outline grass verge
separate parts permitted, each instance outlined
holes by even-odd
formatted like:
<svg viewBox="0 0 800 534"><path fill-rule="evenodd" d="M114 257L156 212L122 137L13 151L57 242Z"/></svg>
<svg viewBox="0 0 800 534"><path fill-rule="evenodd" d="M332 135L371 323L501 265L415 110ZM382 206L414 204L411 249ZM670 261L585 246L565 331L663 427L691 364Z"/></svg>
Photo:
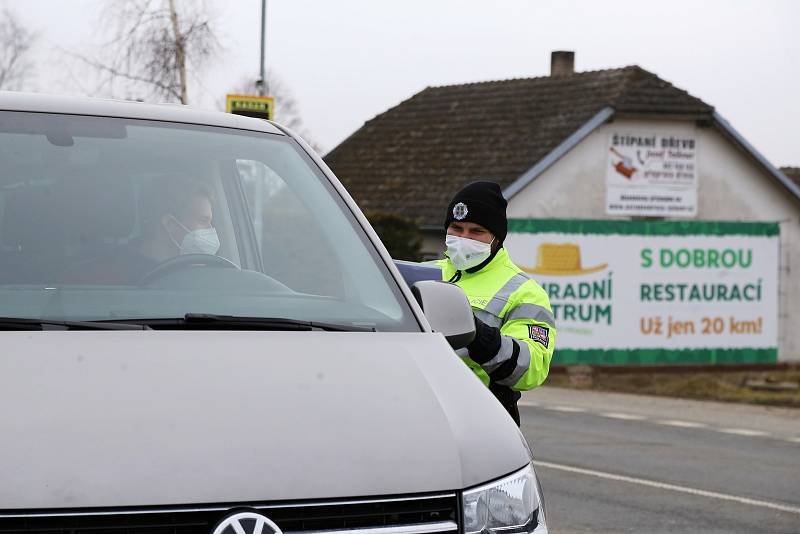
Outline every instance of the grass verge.
<svg viewBox="0 0 800 534"><path fill-rule="evenodd" d="M674 371L632 370L628 372L622 369L606 370L599 368L591 368L591 380L575 380L570 371L551 373L547 380L546 385L569 388L666 396L721 401L792 407L800 408L800 389L785 391L758 389L746 384L761 384L763 388L774 387L779 383L800 384L800 367L769 370L747 371L712 370L706 369L695 371ZM576 382L583 382L579 386Z"/></svg>

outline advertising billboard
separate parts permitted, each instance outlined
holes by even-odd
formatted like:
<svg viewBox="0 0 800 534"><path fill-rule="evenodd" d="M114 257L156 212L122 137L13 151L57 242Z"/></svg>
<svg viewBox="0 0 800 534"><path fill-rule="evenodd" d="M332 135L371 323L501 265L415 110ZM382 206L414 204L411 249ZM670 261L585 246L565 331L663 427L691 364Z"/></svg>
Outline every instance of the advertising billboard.
<svg viewBox="0 0 800 534"><path fill-rule="evenodd" d="M548 292L559 332L554 364L592 363L596 364L725 363L769 363L777 360L778 327L779 224L775 223L684 221L618 221L510 219L506 245L515 263L533 276Z"/></svg>

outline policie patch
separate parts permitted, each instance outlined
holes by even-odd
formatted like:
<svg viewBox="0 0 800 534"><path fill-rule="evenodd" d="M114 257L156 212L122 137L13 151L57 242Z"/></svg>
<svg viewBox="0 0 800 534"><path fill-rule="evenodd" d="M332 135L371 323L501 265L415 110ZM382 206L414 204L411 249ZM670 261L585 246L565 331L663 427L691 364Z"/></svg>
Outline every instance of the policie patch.
<svg viewBox="0 0 800 534"><path fill-rule="evenodd" d="M528 325L529 332L529 336L532 340L541 344L546 348L548 348L549 342L549 330L545 327L534 325Z"/></svg>

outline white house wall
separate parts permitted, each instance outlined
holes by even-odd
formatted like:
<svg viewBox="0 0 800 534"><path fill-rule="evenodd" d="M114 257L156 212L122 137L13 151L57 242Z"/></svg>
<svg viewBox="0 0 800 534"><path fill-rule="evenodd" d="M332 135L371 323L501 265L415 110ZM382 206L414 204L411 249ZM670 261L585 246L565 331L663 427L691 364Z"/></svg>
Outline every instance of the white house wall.
<svg viewBox="0 0 800 534"><path fill-rule="evenodd" d="M800 360L800 265L800 203L748 155L715 128L697 127L693 121L654 121L619 119L598 128L510 200L508 210L509 218L546 218L627 219L606 215L605 171L608 160L608 141L611 130L652 132L654 128L671 130L694 137L697 141L698 208L696 220L780 222L780 252L778 349L780 360Z"/></svg>

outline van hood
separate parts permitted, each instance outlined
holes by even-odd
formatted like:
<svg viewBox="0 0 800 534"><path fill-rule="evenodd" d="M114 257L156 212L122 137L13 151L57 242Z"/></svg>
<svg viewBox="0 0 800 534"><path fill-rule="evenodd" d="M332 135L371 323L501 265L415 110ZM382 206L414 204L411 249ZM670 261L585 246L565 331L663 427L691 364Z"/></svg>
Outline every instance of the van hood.
<svg viewBox="0 0 800 534"><path fill-rule="evenodd" d="M75 508L339 498L407 494L463 489L512 472L530 461L524 438L500 405L453 352L440 334L402 333L141 331L2 332L0 387L0 426L4 433L0 448L0 502L5 509Z"/></svg>

